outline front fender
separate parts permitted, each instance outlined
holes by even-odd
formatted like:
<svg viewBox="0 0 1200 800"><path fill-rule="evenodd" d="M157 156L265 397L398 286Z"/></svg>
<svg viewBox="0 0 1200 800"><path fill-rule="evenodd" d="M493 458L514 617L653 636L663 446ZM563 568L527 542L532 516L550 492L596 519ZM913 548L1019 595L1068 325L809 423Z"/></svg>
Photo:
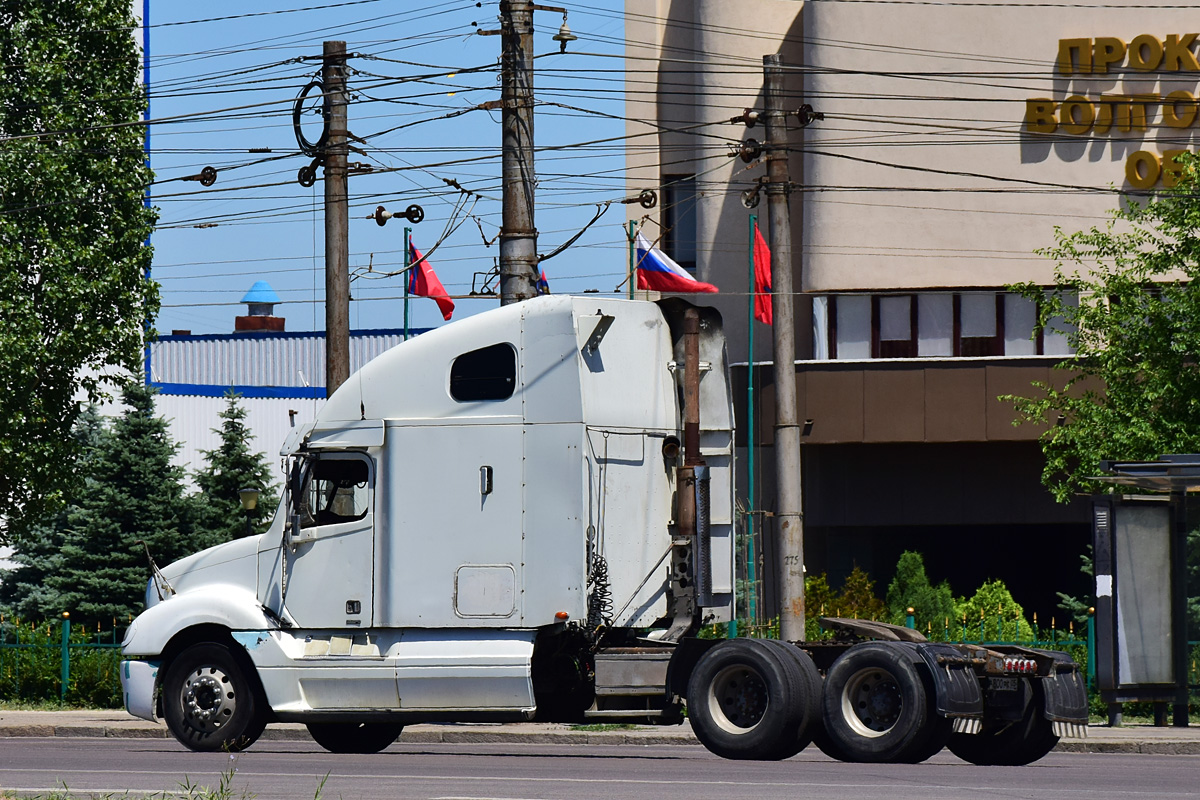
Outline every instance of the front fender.
<svg viewBox="0 0 1200 800"><path fill-rule="evenodd" d="M248 630L262 630L277 627L268 617L254 594L239 586L223 585L211 585L173 596L140 614L129 627L122 644L125 657L151 657L161 655L169 642L180 631L202 624L216 624L231 631Z"/></svg>

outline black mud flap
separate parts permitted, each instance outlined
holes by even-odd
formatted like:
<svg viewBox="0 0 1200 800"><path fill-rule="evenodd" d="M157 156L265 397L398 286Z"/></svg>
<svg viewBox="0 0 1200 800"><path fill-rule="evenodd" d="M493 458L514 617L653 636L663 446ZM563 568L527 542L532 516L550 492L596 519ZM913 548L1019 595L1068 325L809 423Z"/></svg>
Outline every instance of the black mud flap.
<svg viewBox="0 0 1200 800"><path fill-rule="evenodd" d="M1045 717L1051 721L1086 726L1088 722L1088 703L1085 680L1077 668L1041 678L1045 701Z"/></svg>
<svg viewBox="0 0 1200 800"><path fill-rule="evenodd" d="M982 719L984 708L982 691L978 680L960 650L950 645L934 643L912 644L919 652L933 680L936 691L937 710L940 715L957 719Z"/></svg>

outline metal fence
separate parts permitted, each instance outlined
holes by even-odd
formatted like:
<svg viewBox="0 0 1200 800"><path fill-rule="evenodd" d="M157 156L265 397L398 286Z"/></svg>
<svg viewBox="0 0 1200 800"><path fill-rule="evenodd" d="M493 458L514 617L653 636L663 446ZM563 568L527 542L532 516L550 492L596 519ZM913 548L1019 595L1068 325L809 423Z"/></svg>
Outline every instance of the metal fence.
<svg viewBox="0 0 1200 800"><path fill-rule="evenodd" d="M119 697L119 681L120 639L115 619L110 631L103 631L99 625L93 631L82 625L73 626L69 614L64 613L60 619L37 624L23 624L18 620L7 620L0 616L0 699L52 700L55 688L60 702L65 702L73 695L90 704L95 704L97 699ZM77 673L73 678L72 663L76 666Z"/></svg>

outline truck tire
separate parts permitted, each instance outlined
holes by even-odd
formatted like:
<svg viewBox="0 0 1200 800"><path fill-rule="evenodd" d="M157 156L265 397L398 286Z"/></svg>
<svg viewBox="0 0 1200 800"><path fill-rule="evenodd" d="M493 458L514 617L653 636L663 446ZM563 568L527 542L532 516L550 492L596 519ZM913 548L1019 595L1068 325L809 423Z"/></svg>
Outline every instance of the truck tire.
<svg viewBox="0 0 1200 800"><path fill-rule="evenodd" d="M170 663L163 685L163 712L168 728L178 741L193 751L206 752L225 750L234 752L246 749L260 736L266 726L267 708L252 667L225 645L217 643L200 643L187 648Z"/></svg>
<svg viewBox="0 0 1200 800"><path fill-rule="evenodd" d="M989 724L986 720L983 731L977 734L955 734L950 737L948 746L952 753L970 763L983 766L1022 766L1038 760L1048 754L1059 741L1059 737L1054 734L1051 721L1044 717L1044 694L1040 680L1027 681L1030 698L1019 721L1008 724Z"/></svg>
<svg viewBox="0 0 1200 800"><path fill-rule="evenodd" d="M397 740L401 734L403 725L395 723L308 723L306 727L312 737L321 747L330 752L344 754L352 753L369 754L381 752Z"/></svg>
<svg viewBox="0 0 1200 800"><path fill-rule="evenodd" d="M801 752L812 742L816 733L823 728L822 713L822 678L810 656L796 645L779 640L768 639L763 641L776 648L794 663L799 672L800 684L802 688L801 697L797 698L796 705L802 716L796 739L782 758L788 758Z"/></svg>
<svg viewBox="0 0 1200 800"><path fill-rule="evenodd" d="M720 643L711 649L697 662L689 680L687 694L688 716L697 739L710 751L725 758L740 760L778 760L795 754L795 746L801 735L802 717L803 679L795 661L762 640L734 639Z"/></svg>
<svg viewBox="0 0 1200 800"><path fill-rule="evenodd" d="M835 755L845 761L879 763L908 763L930 757L935 737L939 737L938 750L945 744L946 727L937 715L924 681L913 661L894 644L880 642L866 642L850 648L837 659L827 673L824 688L824 724Z"/></svg>

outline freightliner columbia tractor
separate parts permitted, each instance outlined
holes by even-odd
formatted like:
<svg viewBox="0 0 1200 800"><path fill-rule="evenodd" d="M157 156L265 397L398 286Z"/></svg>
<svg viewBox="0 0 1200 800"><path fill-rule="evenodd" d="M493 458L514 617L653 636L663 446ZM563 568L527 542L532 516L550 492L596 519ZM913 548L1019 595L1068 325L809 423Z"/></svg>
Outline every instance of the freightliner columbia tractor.
<svg viewBox="0 0 1200 800"><path fill-rule="evenodd" d="M650 302L550 295L501 307L406 341L365 365L330 397L312 423L295 427L283 448L286 490L270 530L152 569L144 610L125 633L122 678L128 712L164 722L181 744L198 751L247 749L272 721L304 723L318 744L334 752L376 752L396 741L404 725L432 721L611 721L677 724L686 716L699 742L725 758L775 760L790 757L812 742L837 759L860 762L918 763L945 747L977 764L1024 764L1044 756L1062 736L1082 735L1087 719L1083 678L1066 654L1035 649L932 643L908 628L846 619L822 619L834 638L817 642L697 638L703 626L730 620L734 606L734 426L727 356L718 313L677 300Z"/></svg>

